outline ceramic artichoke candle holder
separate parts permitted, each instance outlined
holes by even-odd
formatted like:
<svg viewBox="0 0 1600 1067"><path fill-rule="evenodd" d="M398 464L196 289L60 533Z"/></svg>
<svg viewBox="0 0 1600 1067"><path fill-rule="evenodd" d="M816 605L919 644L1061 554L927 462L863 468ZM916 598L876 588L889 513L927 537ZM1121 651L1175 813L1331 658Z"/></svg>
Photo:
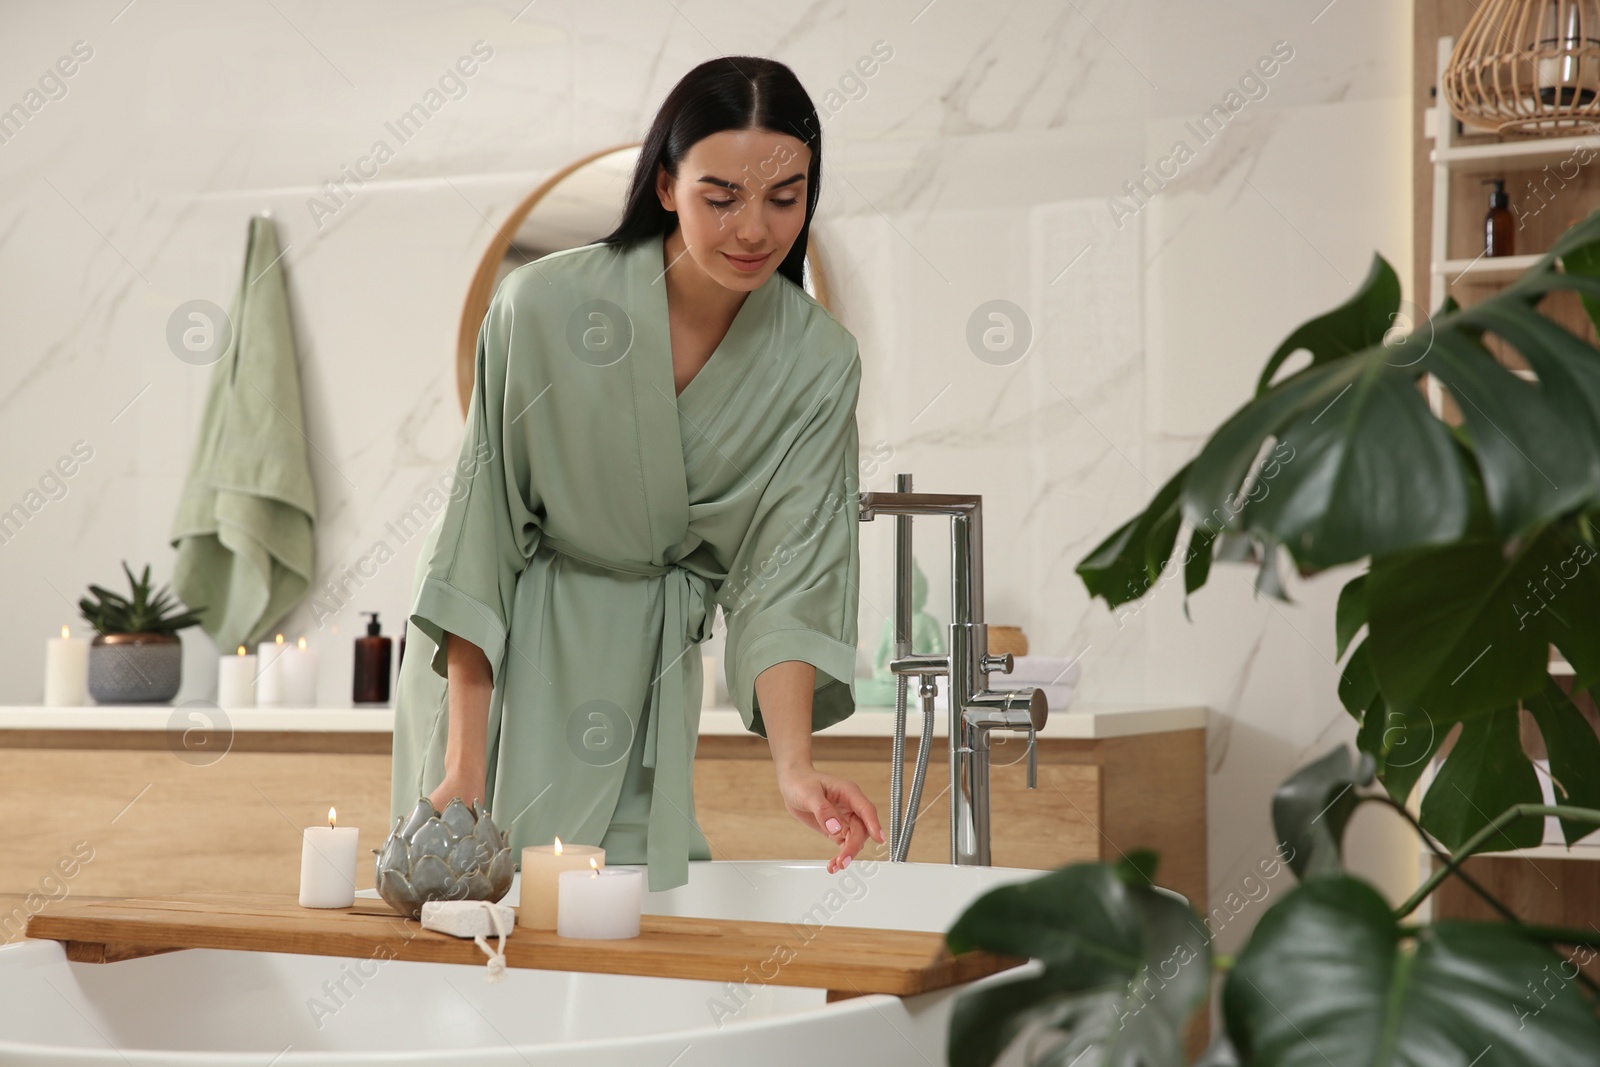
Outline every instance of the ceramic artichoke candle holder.
<svg viewBox="0 0 1600 1067"><path fill-rule="evenodd" d="M377 856L375 881L378 894L400 913L419 920L423 903L430 900L498 900L510 889L515 866L507 834L496 827L488 812L480 807L470 810L460 797L453 798L441 814L427 797L421 797L409 816L397 822Z"/></svg>

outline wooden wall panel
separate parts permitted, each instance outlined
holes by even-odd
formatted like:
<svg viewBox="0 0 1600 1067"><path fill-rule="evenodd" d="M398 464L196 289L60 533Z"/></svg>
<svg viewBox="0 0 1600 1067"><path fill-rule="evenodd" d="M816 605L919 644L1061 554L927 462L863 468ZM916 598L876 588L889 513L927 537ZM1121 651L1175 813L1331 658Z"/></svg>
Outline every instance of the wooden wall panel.
<svg viewBox="0 0 1600 1067"><path fill-rule="evenodd" d="M0 749L0 799L7 809L35 812L27 821L10 823L0 843L0 942L17 936L3 921L53 897L167 895L196 889L297 891L301 828L324 822L329 804L337 807L341 824L360 826L358 888L372 887L372 852L387 834L390 756L369 751L371 739L356 739L357 752L305 752L286 742L240 745L209 765L186 762L161 744L85 749L78 738L31 733ZM1198 911L1205 911L1205 779L1203 730L1100 741L1048 740L1040 745L1037 790L1025 789L1024 744L998 744L991 776L993 861L1001 866L1049 869L1077 861L1118 858L1123 850L1149 846L1163 852L1162 882L1190 896ZM782 808L765 739L749 735L701 737L695 767L696 813L718 859L827 858L834 853L826 838L806 829ZM821 737L812 744L817 767L858 781L888 819L889 739ZM940 740L930 760L911 857L915 862L948 862L947 746ZM94 852L69 878L51 874L81 840ZM914 767L914 738L905 765L907 787ZM863 855L882 859L885 850L874 843Z"/></svg>
<svg viewBox="0 0 1600 1067"><path fill-rule="evenodd" d="M8 811L29 811L27 819L8 820L3 842L5 861L0 864L0 894L115 896L168 894L203 889L298 892L301 829L326 822L328 805L337 806L341 824L359 826L358 889L373 886L371 852L387 833L389 757L357 754L231 752L209 767L186 764L167 751L0 749L0 794ZM93 855L67 879L55 867L82 840Z"/></svg>
<svg viewBox="0 0 1600 1067"><path fill-rule="evenodd" d="M1463 866L1469 875L1525 922L1592 931L1600 917L1600 862L1577 859L1553 859L1504 856L1473 856ZM1432 898L1435 919L1452 918L1495 922L1500 916L1458 879L1450 878L1443 883ZM1591 977L1600 982L1600 929L1596 931L1583 956L1577 959Z"/></svg>
<svg viewBox="0 0 1600 1067"><path fill-rule="evenodd" d="M1207 914L1207 829L1205 804L1194 800L1206 796L1205 731L1193 730L1110 739L1101 743L1103 800L1106 859L1114 860L1124 851L1148 847L1160 853L1157 882L1186 895L1200 915Z"/></svg>
<svg viewBox="0 0 1600 1067"><path fill-rule="evenodd" d="M1037 790L1026 790L1023 765L996 767L991 774L993 843L991 850L995 865L1049 869L1069 862L1100 858L1100 838L1095 826L1100 811L1099 768L1091 761L1047 761L1040 761ZM804 827L783 809L770 759L763 757L737 760L697 760L695 782L696 815L717 859L827 858L835 854L826 838ZM942 863L949 860L948 755L942 743L930 757L910 853L912 861ZM886 742L882 757L867 761L830 760L820 751L813 754L818 770L856 779L876 806L887 833L890 769ZM906 759L903 782L909 795L915 759ZM884 859L887 847L872 843L863 855Z"/></svg>

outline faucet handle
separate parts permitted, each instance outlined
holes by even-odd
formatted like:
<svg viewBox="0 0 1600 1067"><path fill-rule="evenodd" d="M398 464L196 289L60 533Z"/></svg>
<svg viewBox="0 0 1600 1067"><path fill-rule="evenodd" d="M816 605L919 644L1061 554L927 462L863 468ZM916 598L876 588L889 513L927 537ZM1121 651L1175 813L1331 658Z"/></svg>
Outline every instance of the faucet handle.
<svg viewBox="0 0 1600 1067"><path fill-rule="evenodd" d="M1010 652L1001 654L985 654L982 659L982 669L986 672L997 672L1007 674L1012 673L1014 666L1013 656Z"/></svg>
<svg viewBox="0 0 1600 1067"><path fill-rule="evenodd" d="M1027 766L1026 777L1026 789L1037 789L1037 730L1030 724L1028 731Z"/></svg>

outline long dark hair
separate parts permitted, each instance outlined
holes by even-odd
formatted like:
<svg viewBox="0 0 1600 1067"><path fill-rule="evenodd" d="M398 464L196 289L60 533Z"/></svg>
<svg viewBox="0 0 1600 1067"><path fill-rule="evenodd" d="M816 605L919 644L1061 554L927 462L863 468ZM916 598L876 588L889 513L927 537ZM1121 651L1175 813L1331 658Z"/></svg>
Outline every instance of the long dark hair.
<svg viewBox="0 0 1600 1067"><path fill-rule="evenodd" d="M790 68L778 61L754 56L724 56L701 63L686 74L674 87L663 102L640 149L619 226L597 242L629 247L646 238L670 233L677 224L677 214L663 209L655 190L658 164L676 179L682 158L696 142L725 130L763 129L796 137L811 149L806 188L805 222L778 271L801 288L811 219L819 196L822 155L821 130L814 104Z"/></svg>

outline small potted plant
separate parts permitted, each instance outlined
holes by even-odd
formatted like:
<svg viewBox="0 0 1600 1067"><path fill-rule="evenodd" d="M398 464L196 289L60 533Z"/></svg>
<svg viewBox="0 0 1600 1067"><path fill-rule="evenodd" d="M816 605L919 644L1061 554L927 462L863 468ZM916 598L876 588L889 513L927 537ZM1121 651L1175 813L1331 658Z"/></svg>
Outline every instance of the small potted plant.
<svg viewBox="0 0 1600 1067"><path fill-rule="evenodd" d="M80 614L97 630L88 653L88 692L96 702L108 704L165 702L172 699L180 688L182 653L178 630L197 624L204 609L183 610L164 588L151 593L149 565L137 580L124 560L122 565L131 586L131 600L92 583L89 589L96 599L80 598Z"/></svg>

